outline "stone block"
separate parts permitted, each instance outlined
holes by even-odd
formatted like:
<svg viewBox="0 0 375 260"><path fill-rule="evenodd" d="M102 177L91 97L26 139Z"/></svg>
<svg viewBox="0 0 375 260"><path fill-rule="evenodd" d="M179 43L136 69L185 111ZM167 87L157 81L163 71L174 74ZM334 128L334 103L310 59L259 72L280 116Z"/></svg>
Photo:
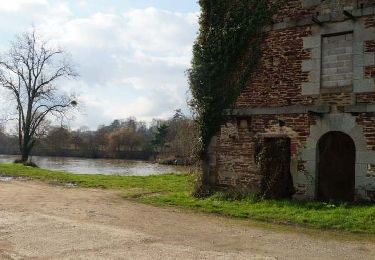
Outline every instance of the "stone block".
<svg viewBox="0 0 375 260"><path fill-rule="evenodd" d="M306 72L315 70L319 70L319 68L320 60L316 59L311 59L313 60L303 60L302 63L302 71Z"/></svg>
<svg viewBox="0 0 375 260"><path fill-rule="evenodd" d="M349 133L349 134L355 142L357 152L358 151L366 151L367 149L367 143L365 137L364 137L362 128L360 126L356 125Z"/></svg>
<svg viewBox="0 0 375 260"><path fill-rule="evenodd" d="M362 10L360 9L355 9L352 11L352 15L356 17L363 15L362 14Z"/></svg>
<svg viewBox="0 0 375 260"><path fill-rule="evenodd" d="M273 30L279 30L287 28L289 25L289 23L287 22L279 22L281 23L277 23L273 25Z"/></svg>
<svg viewBox="0 0 375 260"><path fill-rule="evenodd" d="M314 36L304 37L303 40L303 47L304 49L315 48L320 48L321 44L321 39L320 35L318 36Z"/></svg>
<svg viewBox="0 0 375 260"><path fill-rule="evenodd" d="M301 156L302 160L307 161L315 161L316 159L316 149L311 149L307 148L302 151Z"/></svg>
<svg viewBox="0 0 375 260"><path fill-rule="evenodd" d="M369 200L368 195L367 197L367 192L364 187L360 186L357 186L356 184L356 188L355 192L356 190L355 197L356 195L356 200L365 201Z"/></svg>
<svg viewBox="0 0 375 260"><path fill-rule="evenodd" d="M363 57L364 66L371 66L375 65L375 53L365 53Z"/></svg>
<svg viewBox="0 0 375 260"><path fill-rule="evenodd" d="M364 52L364 45L363 41L359 41L361 42L354 42L353 45L353 52L354 56L356 54L363 54Z"/></svg>
<svg viewBox="0 0 375 260"><path fill-rule="evenodd" d="M367 164L375 164L375 152L373 151L357 151L356 158L357 163L360 164L366 164L366 168L367 166ZM367 167L366 170L367 172Z"/></svg>
<svg viewBox="0 0 375 260"><path fill-rule="evenodd" d="M370 28L371 29L365 29L361 28L354 31L354 41L357 42L362 42L370 40L375 40L375 33L374 29Z"/></svg>
<svg viewBox="0 0 375 260"><path fill-rule="evenodd" d="M351 60L352 58L352 53L344 53L346 54L338 55L337 56L337 60L340 61Z"/></svg>
<svg viewBox="0 0 375 260"><path fill-rule="evenodd" d="M354 93L359 93L370 92L375 91L375 84L374 79L356 79L354 80L353 81L353 87Z"/></svg>
<svg viewBox="0 0 375 260"><path fill-rule="evenodd" d="M320 134L318 138L313 137L310 133L310 137L307 139L306 146L307 147L311 149L316 149L317 143L320 136Z"/></svg>
<svg viewBox="0 0 375 260"><path fill-rule="evenodd" d="M353 70L353 79L359 80L364 78L364 67L362 66L358 66L360 67L354 67Z"/></svg>
<svg viewBox="0 0 375 260"><path fill-rule="evenodd" d="M332 130L330 129L329 124L327 124L326 120L323 120L321 123L320 127L314 128L314 134L313 131L311 132L313 136L314 139L318 140L326 133Z"/></svg>
<svg viewBox="0 0 375 260"><path fill-rule="evenodd" d="M338 60L338 56L334 54L338 54L336 53L330 53L332 54L328 54L325 58L323 54L323 59L324 63L334 63L336 64ZM332 52L334 52L333 50Z"/></svg>
<svg viewBox="0 0 375 260"><path fill-rule="evenodd" d="M348 78L349 75L352 79L353 69L354 68L347 66L343 66L345 67L337 68L337 73L342 74L348 75L347 76L346 78Z"/></svg>
<svg viewBox="0 0 375 260"><path fill-rule="evenodd" d="M360 182L361 179L365 179L367 175L368 164L366 163L358 163L358 161L355 165L355 172L356 184L360 184L361 180Z"/></svg>
<svg viewBox="0 0 375 260"><path fill-rule="evenodd" d="M336 80L336 76L338 71L337 67L339 66L335 64L337 64L336 62L333 67L328 68L324 68L326 66L323 66L323 70L322 69L323 74L322 78L324 82L326 80L328 81L332 81Z"/></svg>
<svg viewBox="0 0 375 260"><path fill-rule="evenodd" d="M240 126L243 130L244 129L248 128L248 121L246 120L241 120L240 122Z"/></svg>
<svg viewBox="0 0 375 260"><path fill-rule="evenodd" d="M307 82L309 83L303 83L302 86L302 95L318 95L320 92L320 84L313 82L314 83Z"/></svg>
<svg viewBox="0 0 375 260"><path fill-rule="evenodd" d="M353 66L356 67L363 67L364 65L364 55L362 54L355 54L357 55L353 55Z"/></svg>
<svg viewBox="0 0 375 260"><path fill-rule="evenodd" d="M338 87L338 85L337 81L332 80L332 81L325 80L322 84L322 87L325 88L334 88Z"/></svg>
<svg viewBox="0 0 375 260"><path fill-rule="evenodd" d="M320 60L322 55L321 50L321 48L312 48L311 53L311 54L312 59L318 59Z"/></svg>
<svg viewBox="0 0 375 260"><path fill-rule="evenodd" d="M330 131L338 131L342 130L342 126L344 121L344 118L342 114L332 114L327 117L327 120L324 120L323 123L328 125Z"/></svg>
<svg viewBox="0 0 375 260"><path fill-rule="evenodd" d="M317 28L316 31L313 31L313 34L327 35L331 34L335 34L344 32L353 31L354 29L354 25L353 21L349 20L347 21L346 21L338 23L328 23L326 24L322 27Z"/></svg>
<svg viewBox="0 0 375 260"><path fill-rule="evenodd" d="M338 87L340 87L351 86L353 81L351 80L338 80L337 83Z"/></svg>
<svg viewBox="0 0 375 260"><path fill-rule="evenodd" d="M309 82L314 83L315 83L319 84L320 80L320 72L317 70L313 71L312 70L309 74L309 78L308 76Z"/></svg>
<svg viewBox="0 0 375 260"><path fill-rule="evenodd" d="M364 8L362 12L362 13L364 16L369 15L373 15L374 13L374 9L371 7L366 7L368 8Z"/></svg>
<svg viewBox="0 0 375 260"><path fill-rule="evenodd" d="M320 4L322 2L319 0L302 0L302 7L305 8L309 8Z"/></svg>
<svg viewBox="0 0 375 260"><path fill-rule="evenodd" d="M322 23L326 22L328 22L332 19L331 18L330 14L322 14L318 16L319 21L324 22Z"/></svg>
<svg viewBox="0 0 375 260"><path fill-rule="evenodd" d="M350 133L356 125L356 122L354 118L353 117L349 117L346 115L344 115L341 122L341 131L345 132L346 133Z"/></svg>

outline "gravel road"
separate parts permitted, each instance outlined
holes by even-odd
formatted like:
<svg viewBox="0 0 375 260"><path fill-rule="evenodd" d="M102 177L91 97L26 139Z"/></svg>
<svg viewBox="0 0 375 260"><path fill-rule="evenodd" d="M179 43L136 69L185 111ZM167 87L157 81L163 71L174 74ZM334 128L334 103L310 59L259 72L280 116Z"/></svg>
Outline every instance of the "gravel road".
<svg viewBox="0 0 375 260"><path fill-rule="evenodd" d="M11 181L0 182L0 259L164 259L341 259L375 259L375 240L356 240L337 234L293 228L286 229L262 226L246 221L231 220L223 217L188 212L171 208L161 208L129 202L121 198L115 191L56 187L34 182Z"/></svg>

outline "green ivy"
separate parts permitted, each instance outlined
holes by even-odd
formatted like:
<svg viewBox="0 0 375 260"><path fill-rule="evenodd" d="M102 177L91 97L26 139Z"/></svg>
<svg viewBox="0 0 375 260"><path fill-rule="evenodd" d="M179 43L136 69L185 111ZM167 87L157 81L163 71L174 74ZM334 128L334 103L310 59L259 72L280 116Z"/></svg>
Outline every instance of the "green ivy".
<svg viewBox="0 0 375 260"><path fill-rule="evenodd" d="M192 66L188 73L189 82L192 95L191 105L196 114L197 121L200 128L201 141L200 156L203 161L211 139L219 130L221 125L224 121L224 110L232 107L249 78L256 67L260 52L260 44L262 40L262 28L270 22L275 8L269 6L269 0L200 0L199 3L201 7L200 26L199 34L193 48L193 55Z"/></svg>

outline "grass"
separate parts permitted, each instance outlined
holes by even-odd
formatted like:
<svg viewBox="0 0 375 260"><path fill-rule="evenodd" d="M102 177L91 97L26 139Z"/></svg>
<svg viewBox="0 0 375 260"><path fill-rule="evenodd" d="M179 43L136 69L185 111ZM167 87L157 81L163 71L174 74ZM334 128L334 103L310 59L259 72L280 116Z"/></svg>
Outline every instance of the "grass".
<svg viewBox="0 0 375 260"><path fill-rule="evenodd" d="M0 164L0 174L8 176L19 177L25 177L53 184L61 184L72 183L85 188L122 189L120 190L129 191L134 190L134 194L138 189L140 194L146 193L169 192L178 192L185 191L189 188L189 184L187 180L188 175L180 175L168 174L160 176L135 177L131 176L127 177L118 176L98 175L76 174L71 173L47 170L38 168L26 167L20 164Z"/></svg>
<svg viewBox="0 0 375 260"><path fill-rule="evenodd" d="M80 187L112 189L118 189L122 191L125 198L130 198L145 203L161 206L176 206L208 213L213 213L238 218L249 219L267 222L301 226L319 229L346 231L356 233L375 234L375 205L352 205L344 204L336 205L317 202L303 202L287 200L283 201L263 200L248 198L236 201L227 199L224 194L218 193L206 199L198 199L191 196L194 183L193 177L187 174L176 175L171 174L143 177L128 177L97 175L79 175L33 168L11 164L0 164L0 174L8 176L25 177L49 183L58 184L74 183Z"/></svg>

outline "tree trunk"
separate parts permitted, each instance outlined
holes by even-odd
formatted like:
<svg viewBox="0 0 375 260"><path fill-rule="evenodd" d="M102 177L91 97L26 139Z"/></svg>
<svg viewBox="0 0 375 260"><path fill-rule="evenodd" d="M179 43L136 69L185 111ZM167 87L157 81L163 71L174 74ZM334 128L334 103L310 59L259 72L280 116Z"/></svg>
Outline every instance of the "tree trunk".
<svg viewBox="0 0 375 260"><path fill-rule="evenodd" d="M22 143L22 147L20 148L21 156L21 161L22 163L26 163L28 161L30 153L33 147L34 143L29 135L25 135Z"/></svg>
<svg viewBox="0 0 375 260"><path fill-rule="evenodd" d="M22 163L26 163L28 160L29 156L29 152L23 151L22 152L21 157L21 161Z"/></svg>

